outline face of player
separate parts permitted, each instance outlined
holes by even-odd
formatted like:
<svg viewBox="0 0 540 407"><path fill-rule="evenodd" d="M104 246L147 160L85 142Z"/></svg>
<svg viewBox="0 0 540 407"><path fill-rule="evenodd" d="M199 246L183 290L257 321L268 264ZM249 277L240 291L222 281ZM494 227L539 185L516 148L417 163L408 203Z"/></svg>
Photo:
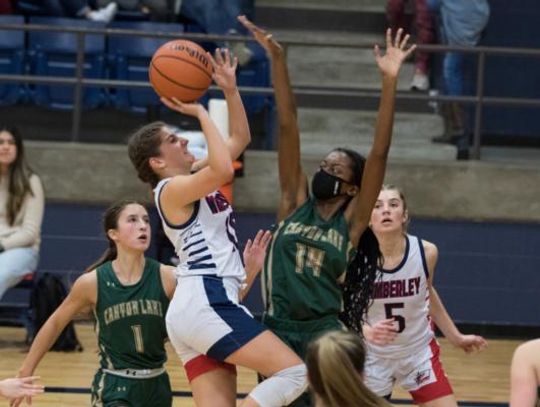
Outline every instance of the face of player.
<svg viewBox="0 0 540 407"><path fill-rule="evenodd" d="M353 164L351 159L346 153L339 151L331 151L320 164L320 168L328 173L337 177L349 184L353 184L354 177L353 172Z"/></svg>
<svg viewBox="0 0 540 407"><path fill-rule="evenodd" d="M151 230L148 213L144 207L138 204L128 204L120 213L117 223L116 229L110 229L108 233L110 238L116 243L118 250L126 250L139 251L143 253L147 250L150 244L151 236Z"/></svg>
<svg viewBox="0 0 540 407"><path fill-rule="evenodd" d="M17 149L15 140L12 134L7 131L0 131L0 166L7 169L16 159L17 155Z"/></svg>
<svg viewBox="0 0 540 407"><path fill-rule="evenodd" d="M377 234L381 234L391 232L402 232L408 217L407 211L405 210L403 201L400 196L399 191L395 190L382 190L379 195L372 212L370 223L373 231Z"/></svg>
<svg viewBox="0 0 540 407"><path fill-rule="evenodd" d="M156 158L160 167L167 170L168 175L181 174L189 174L195 159L194 155L189 152L188 147L188 140L177 135L169 128L165 127L162 132L160 148L160 156Z"/></svg>

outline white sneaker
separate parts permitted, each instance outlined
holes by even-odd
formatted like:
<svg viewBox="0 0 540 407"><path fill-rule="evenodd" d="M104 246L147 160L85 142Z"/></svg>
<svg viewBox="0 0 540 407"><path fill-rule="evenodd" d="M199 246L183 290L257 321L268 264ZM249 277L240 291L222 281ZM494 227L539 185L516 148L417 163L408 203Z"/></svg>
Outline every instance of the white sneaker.
<svg viewBox="0 0 540 407"><path fill-rule="evenodd" d="M423 73L417 72L414 75L410 86L411 90L422 91L427 91L429 88L429 79L427 75Z"/></svg>
<svg viewBox="0 0 540 407"><path fill-rule="evenodd" d="M113 20L117 12L118 6L115 2L111 2L105 7L95 10L91 11L87 16L88 19L93 21L109 23Z"/></svg>
<svg viewBox="0 0 540 407"><path fill-rule="evenodd" d="M238 62L241 67L248 64L253 56L253 52L247 45L244 41L236 42L232 43L226 40L225 45L232 53L232 54L238 58ZM227 32L227 34L232 35L236 35L239 33L234 29L232 29Z"/></svg>

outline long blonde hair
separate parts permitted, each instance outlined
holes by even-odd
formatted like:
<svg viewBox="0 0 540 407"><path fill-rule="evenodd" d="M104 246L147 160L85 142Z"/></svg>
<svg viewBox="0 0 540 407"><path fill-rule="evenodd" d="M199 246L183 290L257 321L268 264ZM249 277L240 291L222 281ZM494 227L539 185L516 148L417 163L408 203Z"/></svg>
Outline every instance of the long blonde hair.
<svg viewBox="0 0 540 407"><path fill-rule="evenodd" d="M306 356L306 362L310 386L315 396L326 407L354 407L358 406L369 407L390 407L390 404L370 391L363 382L363 374L366 353L361 338L356 333L341 331L334 331L326 334L309 344Z"/></svg>

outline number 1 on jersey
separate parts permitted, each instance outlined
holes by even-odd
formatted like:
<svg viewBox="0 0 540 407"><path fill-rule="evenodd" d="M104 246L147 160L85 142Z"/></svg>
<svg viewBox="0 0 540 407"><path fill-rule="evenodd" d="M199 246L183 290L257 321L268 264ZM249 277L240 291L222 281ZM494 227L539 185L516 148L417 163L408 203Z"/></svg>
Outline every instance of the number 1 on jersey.
<svg viewBox="0 0 540 407"><path fill-rule="evenodd" d="M319 277L320 275L322 265L324 260L325 252L321 250L311 247L305 245L297 242L296 261L296 265L295 269L296 273L302 274L305 268L311 268L315 277Z"/></svg>
<svg viewBox="0 0 540 407"><path fill-rule="evenodd" d="M131 328L133 332L135 345L135 348L138 353L144 353L144 345L143 340L142 329L141 325L132 325Z"/></svg>

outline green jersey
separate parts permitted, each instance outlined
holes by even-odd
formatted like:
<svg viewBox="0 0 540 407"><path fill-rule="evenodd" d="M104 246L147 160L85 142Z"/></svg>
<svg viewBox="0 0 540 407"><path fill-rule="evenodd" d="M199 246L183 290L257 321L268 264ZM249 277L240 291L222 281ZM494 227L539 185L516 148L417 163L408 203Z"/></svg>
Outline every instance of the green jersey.
<svg viewBox="0 0 540 407"><path fill-rule="evenodd" d="M321 218L317 212L314 198L310 199L279 224L273 234L273 239L266 258L263 273L263 299L265 303L265 314L271 317L288 320L303 321L315 320L328 316L336 316L342 310L342 297L340 285L348 264L354 253L354 249L349 240L348 227L342 210L338 211L332 218L327 221Z"/></svg>
<svg viewBox="0 0 540 407"><path fill-rule="evenodd" d="M126 286L119 281L110 262L105 263L97 268L98 295L95 310L100 358L100 367L107 369L153 369L162 367L166 359L166 352L164 346L164 342L167 336L165 321L165 316L169 303L162 284L160 272L160 264L154 260L146 258L142 278L135 284Z"/></svg>

